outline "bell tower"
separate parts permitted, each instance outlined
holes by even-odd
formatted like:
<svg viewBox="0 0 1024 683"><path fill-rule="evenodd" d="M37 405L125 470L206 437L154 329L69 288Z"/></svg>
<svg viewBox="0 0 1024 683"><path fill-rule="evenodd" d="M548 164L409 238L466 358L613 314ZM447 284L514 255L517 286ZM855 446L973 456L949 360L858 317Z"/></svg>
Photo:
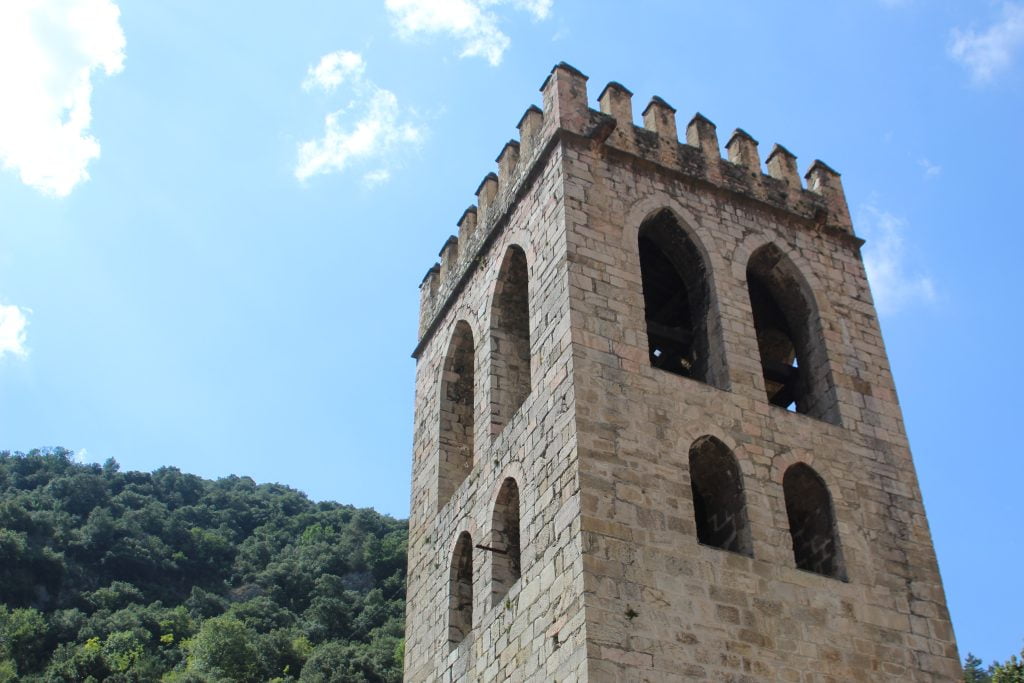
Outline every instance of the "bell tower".
<svg viewBox="0 0 1024 683"><path fill-rule="evenodd" d="M599 111L589 108L586 76L562 62L542 85L543 108L529 107L497 159L497 173L488 174L422 284L417 361L405 664L407 681L955 681L960 676L957 649L888 361L838 172L816 160L801 181L794 154L775 144L762 165L756 140L740 128L729 137L722 159L715 124L697 113L678 138L675 108L653 96L635 126L630 91L614 81L598 95Z"/></svg>

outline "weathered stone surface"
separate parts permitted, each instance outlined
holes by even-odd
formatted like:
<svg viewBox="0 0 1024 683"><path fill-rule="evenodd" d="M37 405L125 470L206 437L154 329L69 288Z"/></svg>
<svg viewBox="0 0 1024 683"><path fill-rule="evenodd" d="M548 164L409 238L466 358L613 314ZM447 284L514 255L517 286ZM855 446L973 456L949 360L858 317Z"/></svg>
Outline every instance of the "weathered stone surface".
<svg viewBox="0 0 1024 683"><path fill-rule="evenodd" d="M559 64L543 86L543 113L531 108L520 125L530 139L502 153L499 181L481 196L488 204L423 284L418 347L405 664L408 681L954 681L960 676L956 647L893 382L838 174L818 161L808 174L811 190L801 189L792 155L779 146L766 162L771 176L761 174L754 142L743 133L730 148L738 164L719 158L710 120L695 118L689 135L699 148L668 138L674 111L659 101L638 129L629 121L628 90L615 84L604 94L603 113L588 109L585 75ZM641 226L666 216L698 256L706 295L688 297L704 346L653 320L640 250ZM472 590L470 628L451 643L454 571L456 544L464 531L473 539ZM508 255L519 248L526 259L529 357L523 359L521 336L508 333ZM761 286L777 297L774 323L792 340L797 366L783 352L775 370L764 305L753 303ZM450 469L452 444L470 444L469 473ZM661 350L681 351L674 371L656 367ZM508 478L518 484L519 518L509 511ZM690 466L712 442L717 465ZM518 541L519 566L495 558ZM792 391L798 412L782 407ZM809 504L824 489L824 504Z"/></svg>

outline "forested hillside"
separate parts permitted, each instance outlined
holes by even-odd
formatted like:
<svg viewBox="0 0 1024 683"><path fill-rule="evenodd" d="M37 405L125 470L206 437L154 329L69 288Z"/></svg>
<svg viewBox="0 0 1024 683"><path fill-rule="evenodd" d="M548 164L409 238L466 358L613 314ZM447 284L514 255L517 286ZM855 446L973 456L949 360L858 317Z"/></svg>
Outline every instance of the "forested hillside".
<svg viewBox="0 0 1024 683"><path fill-rule="evenodd" d="M234 476L211 482L167 466L152 473L122 472L112 459L102 466L76 464L66 449L0 454L0 681L401 681L407 524L372 511L329 502L315 503L294 489Z"/></svg>

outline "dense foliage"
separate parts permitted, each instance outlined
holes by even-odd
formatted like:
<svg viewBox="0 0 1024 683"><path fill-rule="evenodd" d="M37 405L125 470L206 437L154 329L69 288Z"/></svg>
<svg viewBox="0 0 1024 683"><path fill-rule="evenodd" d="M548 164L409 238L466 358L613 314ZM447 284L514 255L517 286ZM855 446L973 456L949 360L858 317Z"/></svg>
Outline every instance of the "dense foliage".
<svg viewBox="0 0 1024 683"><path fill-rule="evenodd" d="M400 681L401 671L407 533L406 524L368 510L328 502L316 503L291 488L234 476L211 482L167 466L152 473L122 472L112 459L102 466L76 464L67 450L0 454L0 683L11 681Z"/></svg>
<svg viewBox="0 0 1024 683"><path fill-rule="evenodd" d="M1022 648L1020 659L1015 655L1003 663L993 663L987 669L983 667L981 659L970 653L965 658L963 669L963 680L967 683L1024 683L1024 648Z"/></svg>

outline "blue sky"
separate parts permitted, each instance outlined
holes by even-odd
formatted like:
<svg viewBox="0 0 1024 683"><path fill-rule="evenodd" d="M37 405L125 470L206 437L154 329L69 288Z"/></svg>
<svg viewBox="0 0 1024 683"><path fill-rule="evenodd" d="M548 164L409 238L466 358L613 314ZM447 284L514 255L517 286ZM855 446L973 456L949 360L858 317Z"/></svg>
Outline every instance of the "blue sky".
<svg viewBox="0 0 1024 683"><path fill-rule="evenodd" d="M209 477L238 473L400 516L408 512L417 286L522 114L553 64L564 59L590 76L591 102L610 79L634 91L635 116L655 93L679 109L680 129L697 109L718 124L720 140L741 126L761 141L762 156L778 141L798 155L802 171L817 157L841 171L857 232L868 240L865 251L961 649L991 660L1019 652L1024 636L1024 536L1019 495L1024 472L1018 412L1022 405L1020 267L1024 228L1019 209L1024 151L1024 1L898 0L738 2L511 0L387 0L275 3L102 0L14 0L0 8L0 449L64 445L88 461L116 458L126 469L150 470L166 464Z"/></svg>

